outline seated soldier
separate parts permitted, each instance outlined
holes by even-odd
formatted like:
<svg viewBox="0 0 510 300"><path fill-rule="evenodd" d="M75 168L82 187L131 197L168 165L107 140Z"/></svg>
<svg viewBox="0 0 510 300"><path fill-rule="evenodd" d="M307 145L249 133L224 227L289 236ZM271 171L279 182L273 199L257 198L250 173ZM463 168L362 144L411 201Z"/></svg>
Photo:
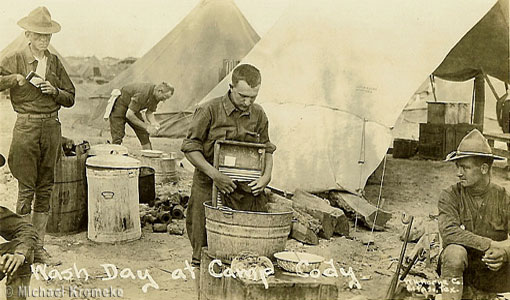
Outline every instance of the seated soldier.
<svg viewBox="0 0 510 300"><path fill-rule="evenodd" d="M476 296L479 292L487 296L491 293L510 292L510 266L508 262L510 251L508 236L510 229L510 197L505 189L491 181L491 171L493 160L502 158L493 154L491 148L484 137L478 130L474 129L466 135L459 145L457 151L448 155L446 161L452 161L456 163L459 182L449 187L441 192L438 203L439 213L439 229L444 245L439 264L442 281L448 284L442 286L442 299L461 299L470 298L473 292Z"/></svg>
<svg viewBox="0 0 510 300"><path fill-rule="evenodd" d="M7 276L6 289L7 299L26 299L25 290L27 293L30 282L31 272L30 266L33 260L33 250L36 244L37 235L33 226L19 216L3 206L0 206L0 235L8 242L0 243L0 280ZM5 163L5 159L0 153L0 167Z"/></svg>

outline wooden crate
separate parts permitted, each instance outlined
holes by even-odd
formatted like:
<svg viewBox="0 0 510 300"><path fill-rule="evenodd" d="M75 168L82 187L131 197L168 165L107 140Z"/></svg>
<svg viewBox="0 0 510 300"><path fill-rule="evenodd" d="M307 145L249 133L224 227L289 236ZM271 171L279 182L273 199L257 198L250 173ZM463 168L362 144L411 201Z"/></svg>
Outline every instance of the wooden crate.
<svg viewBox="0 0 510 300"><path fill-rule="evenodd" d="M481 129L481 125L467 124L440 124L420 123L420 133L418 150L420 157L430 159L441 160L445 159L447 154L456 150L463 137L474 128Z"/></svg>
<svg viewBox="0 0 510 300"><path fill-rule="evenodd" d="M393 144L393 149L392 154L393 158L409 158L415 155L417 151L418 145L418 141L405 139L394 139Z"/></svg>
<svg viewBox="0 0 510 300"><path fill-rule="evenodd" d="M337 278L330 278L323 276L316 279L310 277L304 278L294 274L290 275L275 266L275 274L267 278L268 288L266 289L261 281L252 281L244 279L223 276L219 278L213 277L209 270L209 266L213 260L205 246L202 250L200 276L199 300L291 300L296 299L321 300L338 299L338 293ZM223 264L220 268L217 264L213 264L211 270L215 274L221 274L224 270L231 265Z"/></svg>
<svg viewBox="0 0 510 300"><path fill-rule="evenodd" d="M428 102L427 119L427 123L436 124L453 124L468 123L470 120L470 116L469 103L459 102Z"/></svg>

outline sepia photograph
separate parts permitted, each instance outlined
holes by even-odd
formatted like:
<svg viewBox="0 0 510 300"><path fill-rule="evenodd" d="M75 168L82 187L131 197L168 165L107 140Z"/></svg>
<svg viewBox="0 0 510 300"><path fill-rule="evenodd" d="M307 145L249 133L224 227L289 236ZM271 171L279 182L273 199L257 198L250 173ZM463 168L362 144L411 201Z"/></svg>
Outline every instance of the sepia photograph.
<svg viewBox="0 0 510 300"><path fill-rule="evenodd" d="M0 8L0 256L0 299L130 299L269 300L510 299L510 191L510 62L509 0L143 0L30 0L11 3Z"/></svg>

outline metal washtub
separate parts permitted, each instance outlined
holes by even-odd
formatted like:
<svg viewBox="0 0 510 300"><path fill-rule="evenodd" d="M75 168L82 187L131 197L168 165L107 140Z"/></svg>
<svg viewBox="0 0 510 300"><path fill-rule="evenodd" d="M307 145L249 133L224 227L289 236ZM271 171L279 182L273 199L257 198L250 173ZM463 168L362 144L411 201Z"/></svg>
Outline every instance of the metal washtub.
<svg viewBox="0 0 510 300"><path fill-rule="evenodd" d="M209 253L214 257L228 262L242 251L251 251L267 257L272 258L274 253L279 252L284 250L291 228L292 216L292 212L265 213L261 212L241 211L234 210L224 207L213 207L210 202L204 203L205 208L207 239Z"/></svg>

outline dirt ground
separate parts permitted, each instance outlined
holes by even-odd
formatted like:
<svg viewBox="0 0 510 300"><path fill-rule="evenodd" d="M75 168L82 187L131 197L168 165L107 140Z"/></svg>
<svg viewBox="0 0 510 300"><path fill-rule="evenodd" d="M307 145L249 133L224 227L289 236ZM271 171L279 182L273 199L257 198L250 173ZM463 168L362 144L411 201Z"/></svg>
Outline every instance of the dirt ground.
<svg viewBox="0 0 510 300"><path fill-rule="evenodd" d="M361 289L349 289L347 277L339 276L335 281L340 290L339 299L348 299L358 296L368 299L383 299L395 264L388 268L391 262L398 258L402 243L399 238L402 228L400 217L403 212L431 224L429 214L435 214L437 210L437 197L440 190L456 182L454 165L441 162L416 159L394 159L388 154L381 194L384 201L383 209L393 214L384 231L373 232L374 244L367 247L361 242L371 236L370 229L362 226L351 221L351 237L336 236L329 240L320 240L320 244L316 246L304 245L294 240L288 239L287 249L300 250L321 255L327 260L333 259L337 268L352 268L361 285ZM54 268L52 275L60 274L76 265L77 269L85 269L89 276L86 281L82 271L80 279L72 270L73 277L69 280L61 279L44 280L32 277L32 287L52 288L74 286L81 288L105 288L122 289L122 299L197 299L196 282L185 269L187 261L191 260L191 247L186 235L179 236L153 232L143 227L141 239L133 242L112 244L98 244L87 239L86 232L60 237L48 236L46 242L48 251L62 260L63 264ZM76 123L72 126L66 120L81 117L67 114L63 119L63 134L77 141L87 140L93 144L105 141L110 135L100 136L98 130L84 127ZM0 204L14 210L17 191L17 183L5 166L0 172ZM6 156L13 122L12 115L3 115L2 120L0 151ZM183 157L179 151L180 141L161 138L153 138L154 149L177 153L178 159ZM370 180L365 189L366 196L372 203L376 203L380 192L381 169ZM179 182L164 188L172 190L189 190L191 183L191 173L178 167ZM500 167L493 170L495 182L510 188L506 175ZM135 137L131 136L126 139L126 144L132 152L137 153L139 146ZM182 269L186 278L173 279L170 273L178 269ZM114 267L118 272L116 278L110 280L103 264L109 264L108 270L113 274ZM61 299L95 299L83 295L74 297L67 295ZM138 276L137 271L143 275L147 269L154 282L143 276ZM3 113L11 107L3 100L1 104ZM128 277L130 269L134 275L135 279ZM0 290L5 286L0 283ZM147 292L142 291L147 285Z"/></svg>

